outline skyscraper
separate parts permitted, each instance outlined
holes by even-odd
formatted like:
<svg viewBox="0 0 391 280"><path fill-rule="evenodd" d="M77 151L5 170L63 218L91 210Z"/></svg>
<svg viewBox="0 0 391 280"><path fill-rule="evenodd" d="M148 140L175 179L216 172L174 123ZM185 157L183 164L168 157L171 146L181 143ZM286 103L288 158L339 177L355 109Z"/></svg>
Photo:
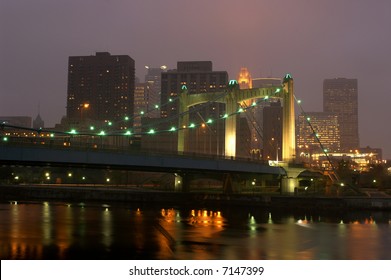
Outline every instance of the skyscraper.
<svg viewBox="0 0 391 280"><path fill-rule="evenodd" d="M107 52L97 52L95 56L69 56L68 73L67 106L67 118L73 120L78 120L82 122L87 119L98 121L112 122L115 127L119 129L124 129L128 127L132 127L132 123L135 80L135 63L133 59L127 55L112 55ZM129 119L129 123L123 122L126 117Z"/></svg>
<svg viewBox="0 0 391 280"><path fill-rule="evenodd" d="M159 68L153 68L146 66L147 70L147 74L145 75L146 91L148 107L148 117L155 118L161 117L160 116L160 107L156 108L155 105L159 105L160 106L161 100L160 102L161 90L161 74L165 71L167 67L163 65Z"/></svg>
<svg viewBox="0 0 391 280"><path fill-rule="evenodd" d="M308 112L299 115L298 120L298 130L297 145L298 157L304 158L309 156L314 153L323 153L322 146L328 153L333 152L340 152L340 129L338 115L333 113L319 112ZM310 122L311 126L307 123Z"/></svg>
<svg viewBox="0 0 391 280"><path fill-rule="evenodd" d="M250 89L253 87L252 84L252 78L250 73L246 67L242 67L237 77L237 80L241 89Z"/></svg>
<svg viewBox="0 0 391 280"><path fill-rule="evenodd" d="M270 103L270 106L265 106L263 109L263 159L268 160L282 160L282 113L283 113L280 101Z"/></svg>
<svg viewBox="0 0 391 280"><path fill-rule="evenodd" d="M148 85L145 83L136 83L135 85L134 98L134 123L133 121L134 128L134 132L140 133L141 129L141 118L145 116L148 116L147 111L148 113L148 101L147 97L146 92L148 92Z"/></svg>
<svg viewBox="0 0 391 280"><path fill-rule="evenodd" d="M335 78L333 79L325 79L323 85L323 108L325 113L332 113L337 114L340 126L341 141L341 145L340 147L342 151L350 151L359 148L358 110L358 90L357 79Z"/></svg>
<svg viewBox="0 0 391 280"><path fill-rule="evenodd" d="M211 61L188 61L184 62L177 62L177 70L170 70L162 74L161 99L161 116L166 117L175 116L177 113L177 102L169 102L170 100L174 100L181 91L182 86L186 86L188 90L189 94L197 93L218 92L222 92L228 84L228 73L225 71L213 71Z"/></svg>

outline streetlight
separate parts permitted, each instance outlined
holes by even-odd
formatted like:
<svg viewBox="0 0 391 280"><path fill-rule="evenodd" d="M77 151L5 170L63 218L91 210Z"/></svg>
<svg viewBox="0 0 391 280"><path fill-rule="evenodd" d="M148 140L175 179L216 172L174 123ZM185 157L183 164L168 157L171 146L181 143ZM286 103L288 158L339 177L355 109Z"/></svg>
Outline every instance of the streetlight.
<svg viewBox="0 0 391 280"><path fill-rule="evenodd" d="M83 110L87 110L89 108L90 104L88 103L84 103L82 104L81 104L79 108L80 110L80 120L83 120Z"/></svg>

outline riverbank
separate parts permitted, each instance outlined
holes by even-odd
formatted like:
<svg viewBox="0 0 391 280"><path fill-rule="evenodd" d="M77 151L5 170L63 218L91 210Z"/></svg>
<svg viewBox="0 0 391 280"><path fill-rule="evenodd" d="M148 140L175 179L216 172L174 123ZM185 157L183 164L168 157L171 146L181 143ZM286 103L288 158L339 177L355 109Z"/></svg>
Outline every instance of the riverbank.
<svg viewBox="0 0 391 280"><path fill-rule="evenodd" d="M346 196L342 197L310 196L293 196L273 194L229 194L207 193L197 193L193 192L189 193L149 190L144 190L136 188L97 187L75 186L36 186L9 185L5 186L0 186L0 201L52 201L75 202L125 203L130 203L183 205L187 205L193 203L202 204L206 206L232 205L239 206L256 206L268 208L293 209L310 209L333 210L358 209L391 210L391 197Z"/></svg>

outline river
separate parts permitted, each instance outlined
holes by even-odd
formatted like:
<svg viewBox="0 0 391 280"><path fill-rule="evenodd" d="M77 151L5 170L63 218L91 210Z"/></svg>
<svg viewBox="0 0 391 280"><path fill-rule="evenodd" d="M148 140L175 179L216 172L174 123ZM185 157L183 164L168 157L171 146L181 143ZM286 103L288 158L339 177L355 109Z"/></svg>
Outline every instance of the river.
<svg viewBox="0 0 391 280"><path fill-rule="evenodd" d="M298 211L294 213L263 209L256 207L242 207L204 208L200 206L175 207L127 204L62 203L58 202L24 202L9 201L0 203L0 259L44 260L60 259L85 260L139 259L143 260L166 259L186 260L190 259L217 260L254 259L265 260L370 260L391 259L391 212L384 211L324 212Z"/></svg>

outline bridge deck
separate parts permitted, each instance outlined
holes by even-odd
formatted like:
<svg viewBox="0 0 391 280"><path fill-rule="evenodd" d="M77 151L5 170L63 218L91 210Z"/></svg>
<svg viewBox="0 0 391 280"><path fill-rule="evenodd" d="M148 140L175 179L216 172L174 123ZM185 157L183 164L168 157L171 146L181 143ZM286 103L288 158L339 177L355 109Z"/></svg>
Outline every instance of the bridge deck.
<svg viewBox="0 0 391 280"><path fill-rule="evenodd" d="M56 147L38 146L15 146L8 144L4 144L0 146L0 162L4 164L29 165L75 166L92 167L100 167L121 168L131 170L137 170L161 172L174 172L190 170L198 171L248 173L269 174L285 174L284 170L279 167L270 166L264 162L247 160L230 159L215 157L203 157L191 155L171 155L163 154L116 150L84 149L77 149L69 147L60 148Z"/></svg>

